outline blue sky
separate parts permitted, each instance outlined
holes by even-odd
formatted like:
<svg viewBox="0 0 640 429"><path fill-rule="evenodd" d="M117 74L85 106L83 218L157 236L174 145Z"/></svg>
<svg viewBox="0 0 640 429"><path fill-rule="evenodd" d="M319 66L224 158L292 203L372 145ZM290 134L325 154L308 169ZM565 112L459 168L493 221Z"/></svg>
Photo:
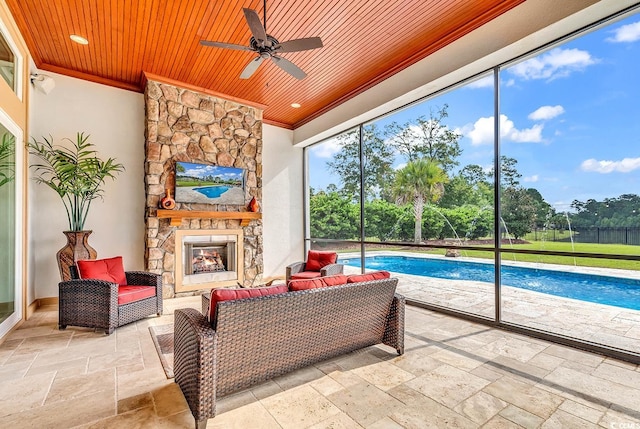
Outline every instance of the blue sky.
<svg viewBox="0 0 640 429"><path fill-rule="evenodd" d="M223 180L237 180L241 181L243 177L243 170L237 168L191 163L183 162L181 163L185 168L186 172L178 174L181 175L202 178L208 176L219 177Z"/></svg>
<svg viewBox="0 0 640 429"><path fill-rule="evenodd" d="M640 14L636 14L541 53L504 69L500 75L501 83L500 92L501 154L517 159L522 185L538 189L546 200L559 211L569 210L573 200L614 198L626 193L640 194ZM459 142L463 152L459 165L477 164L489 169L493 158L493 75L484 78L378 121L380 129L391 120L401 123L421 115L429 116L429 109L448 105L449 116L443 123L463 135ZM328 141L309 150L310 185L318 190L338 181L326 168L326 163L339 148L335 141ZM404 162L398 158L393 165L402 166Z"/></svg>

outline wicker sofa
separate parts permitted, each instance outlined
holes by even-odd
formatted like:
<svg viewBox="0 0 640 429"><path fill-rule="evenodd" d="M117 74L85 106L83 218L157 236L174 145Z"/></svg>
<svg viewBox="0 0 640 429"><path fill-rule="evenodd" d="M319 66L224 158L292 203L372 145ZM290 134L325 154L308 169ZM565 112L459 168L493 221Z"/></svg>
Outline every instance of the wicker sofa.
<svg viewBox="0 0 640 429"><path fill-rule="evenodd" d="M322 288L217 303L215 320L211 323L196 309L180 309L175 311L174 340L174 363L175 381L180 386L196 421L196 428L206 428L207 419L215 416L217 399L302 367L365 347L381 343L395 348L398 354L404 354L404 297L395 293L398 280L394 277Z"/></svg>

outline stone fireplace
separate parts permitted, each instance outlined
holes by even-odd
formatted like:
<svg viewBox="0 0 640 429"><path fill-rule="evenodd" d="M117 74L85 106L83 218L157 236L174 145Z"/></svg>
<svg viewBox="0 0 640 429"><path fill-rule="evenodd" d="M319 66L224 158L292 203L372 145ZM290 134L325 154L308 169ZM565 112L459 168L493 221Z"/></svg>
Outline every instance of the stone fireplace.
<svg viewBox="0 0 640 429"><path fill-rule="evenodd" d="M145 105L146 122L145 137L145 188L146 200L145 221L146 231L145 262L146 270L163 275L163 298L199 293L210 288L242 285L248 287L259 284L263 274L262 220L259 214L246 212L246 205L254 196L259 203L262 196L262 110L258 107L246 105L217 96L181 87L160 77L146 74ZM246 169L245 190L245 201L243 205L190 203L177 203L173 211L158 209L160 201L169 190L174 195L176 161L201 163Z"/></svg>

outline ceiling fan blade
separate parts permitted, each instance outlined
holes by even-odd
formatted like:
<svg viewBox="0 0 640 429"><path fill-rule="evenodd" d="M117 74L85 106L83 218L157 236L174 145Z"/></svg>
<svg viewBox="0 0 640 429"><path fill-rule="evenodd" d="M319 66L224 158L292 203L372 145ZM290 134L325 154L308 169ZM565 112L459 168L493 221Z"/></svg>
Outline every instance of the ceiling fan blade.
<svg viewBox="0 0 640 429"><path fill-rule="evenodd" d="M238 50L243 50L254 51L251 47L240 45L228 43L220 42L209 41L205 40L201 40L200 43L202 45L212 47L222 48Z"/></svg>
<svg viewBox="0 0 640 429"><path fill-rule="evenodd" d="M288 60L284 58L273 55L272 54L271 58L277 66L297 79L301 80L306 77L306 73L301 69L297 66Z"/></svg>
<svg viewBox="0 0 640 429"><path fill-rule="evenodd" d="M240 76L240 79L249 79L259 67L263 60L262 56L258 56L247 65L244 69Z"/></svg>
<svg viewBox="0 0 640 429"><path fill-rule="evenodd" d="M278 44L273 48L278 52L292 52L308 50L324 47L322 41L320 37L312 37L310 38L305 38L292 40L283 42Z"/></svg>
<svg viewBox="0 0 640 429"><path fill-rule="evenodd" d="M253 36L258 42L259 45L263 46L267 41L267 36L266 31L261 21L259 16L256 11L247 8L243 8L244 14L249 28Z"/></svg>

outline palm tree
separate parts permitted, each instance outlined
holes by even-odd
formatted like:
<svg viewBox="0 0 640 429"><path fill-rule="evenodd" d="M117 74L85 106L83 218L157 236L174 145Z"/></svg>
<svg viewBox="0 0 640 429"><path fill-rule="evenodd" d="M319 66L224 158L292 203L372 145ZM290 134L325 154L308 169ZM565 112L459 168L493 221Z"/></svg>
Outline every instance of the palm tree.
<svg viewBox="0 0 640 429"><path fill-rule="evenodd" d="M448 180L446 173L433 161L423 158L410 162L403 168L396 173L393 191L395 197L398 204L404 204L412 201L415 220L414 242L419 243L422 239L422 217L425 204L437 202L444 192L444 185Z"/></svg>

